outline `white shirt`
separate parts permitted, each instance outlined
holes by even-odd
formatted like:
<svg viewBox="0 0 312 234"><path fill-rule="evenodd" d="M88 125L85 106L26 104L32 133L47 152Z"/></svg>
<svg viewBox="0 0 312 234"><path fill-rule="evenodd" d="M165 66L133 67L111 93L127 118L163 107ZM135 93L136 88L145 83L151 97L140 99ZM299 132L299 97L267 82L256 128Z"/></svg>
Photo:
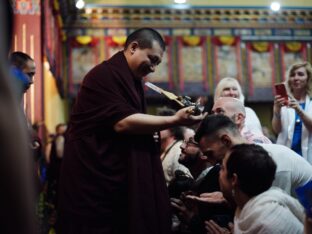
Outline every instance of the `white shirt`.
<svg viewBox="0 0 312 234"><path fill-rule="evenodd" d="M273 186L279 187L287 193L294 197L296 197L295 189L299 186L303 185L312 179L312 165L299 155L287 147L282 145L272 144L258 144L261 146L268 152L275 162L277 166L275 177L275 179L273 182Z"/></svg>
<svg viewBox="0 0 312 234"><path fill-rule="evenodd" d="M272 188L250 199L244 206L241 211L237 209L234 219L234 233L238 234L242 233L247 234L303 234L303 224L304 214L303 209L299 202L295 199L286 194L278 188Z"/></svg>
<svg viewBox="0 0 312 234"><path fill-rule="evenodd" d="M287 145L290 149L291 147L294 131L295 121L295 111L293 108L283 107L281 109L281 121L282 129L278 136L276 144ZM308 131L308 130L303 123L302 126L301 141L302 155L303 157L312 164L312 133ZM312 115L312 101L309 96L306 96L305 107L305 112L309 114L310 115Z"/></svg>
<svg viewBox="0 0 312 234"><path fill-rule="evenodd" d="M256 134L262 134L263 136L262 126L259 119L254 110L248 107L245 107L246 116L245 119L245 124L244 128L245 128Z"/></svg>
<svg viewBox="0 0 312 234"><path fill-rule="evenodd" d="M178 162L179 156L180 158L181 151L180 147L182 143L182 141L174 141L173 143L168 146L164 152L164 155L161 156L162 160L162 164L166 182L167 186L170 182L175 176L175 172L176 170L180 170L182 171L190 177L192 178L191 174L188 169L183 165Z"/></svg>

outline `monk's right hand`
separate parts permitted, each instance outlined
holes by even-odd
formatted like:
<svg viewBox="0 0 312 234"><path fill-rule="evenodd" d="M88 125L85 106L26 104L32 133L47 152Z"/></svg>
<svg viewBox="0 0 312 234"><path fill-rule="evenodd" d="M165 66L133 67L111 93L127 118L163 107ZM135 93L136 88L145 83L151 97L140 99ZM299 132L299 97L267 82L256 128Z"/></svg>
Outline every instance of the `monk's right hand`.
<svg viewBox="0 0 312 234"><path fill-rule="evenodd" d="M187 126L196 124L200 122L207 114L208 113L202 113L199 115L194 115L194 107L190 106L192 107L186 107L176 112L175 117L177 118L177 122L179 125L183 125Z"/></svg>

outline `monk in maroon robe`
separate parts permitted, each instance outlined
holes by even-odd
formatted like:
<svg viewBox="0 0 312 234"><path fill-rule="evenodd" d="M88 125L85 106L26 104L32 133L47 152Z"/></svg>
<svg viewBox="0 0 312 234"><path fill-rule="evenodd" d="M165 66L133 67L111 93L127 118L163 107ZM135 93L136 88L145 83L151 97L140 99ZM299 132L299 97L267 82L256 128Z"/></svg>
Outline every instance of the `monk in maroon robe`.
<svg viewBox="0 0 312 234"><path fill-rule="evenodd" d="M110 59L94 67L85 77L72 112L66 142L60 182L59 219L59 233L77 233L156 234L165 234L170 233L171 225L171 216L169 200L158 149L153 137L153 132L177 125L190 125L200 121L203 116L193 116L185 108L178 111L175 116L154 116L145 114L146 108L142 83L142 77L155 70L156 66L160 63L165 47L163 39L154 29L144 28L136 31L129 35L126 42L124 51L119 52Z"/></svg>

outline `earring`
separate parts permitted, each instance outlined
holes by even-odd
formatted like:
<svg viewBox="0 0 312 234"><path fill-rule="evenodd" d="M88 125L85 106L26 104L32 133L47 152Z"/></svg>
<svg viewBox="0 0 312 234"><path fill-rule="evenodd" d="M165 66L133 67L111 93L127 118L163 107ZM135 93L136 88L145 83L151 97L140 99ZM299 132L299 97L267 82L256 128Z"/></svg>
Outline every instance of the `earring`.
<svg viewBox="0 0 312 234"><path fill-rule="evenodd" d="M235 190L233 188L231 191L233 198L235 195Z"/></svg>

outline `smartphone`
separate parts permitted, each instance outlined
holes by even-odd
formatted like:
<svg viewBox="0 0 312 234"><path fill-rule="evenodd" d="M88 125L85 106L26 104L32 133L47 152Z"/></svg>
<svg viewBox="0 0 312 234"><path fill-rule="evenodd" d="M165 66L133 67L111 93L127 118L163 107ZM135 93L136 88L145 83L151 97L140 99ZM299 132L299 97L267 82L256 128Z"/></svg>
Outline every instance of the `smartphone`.
<svg viewBox="0 0 312 234"><path fill-rule="evenodd" d="M287 106L288 100L288 96L285 85L284 83L279 83L275 84L275 91L276 95L279 95L285 99L285 103Z"/></svg>

